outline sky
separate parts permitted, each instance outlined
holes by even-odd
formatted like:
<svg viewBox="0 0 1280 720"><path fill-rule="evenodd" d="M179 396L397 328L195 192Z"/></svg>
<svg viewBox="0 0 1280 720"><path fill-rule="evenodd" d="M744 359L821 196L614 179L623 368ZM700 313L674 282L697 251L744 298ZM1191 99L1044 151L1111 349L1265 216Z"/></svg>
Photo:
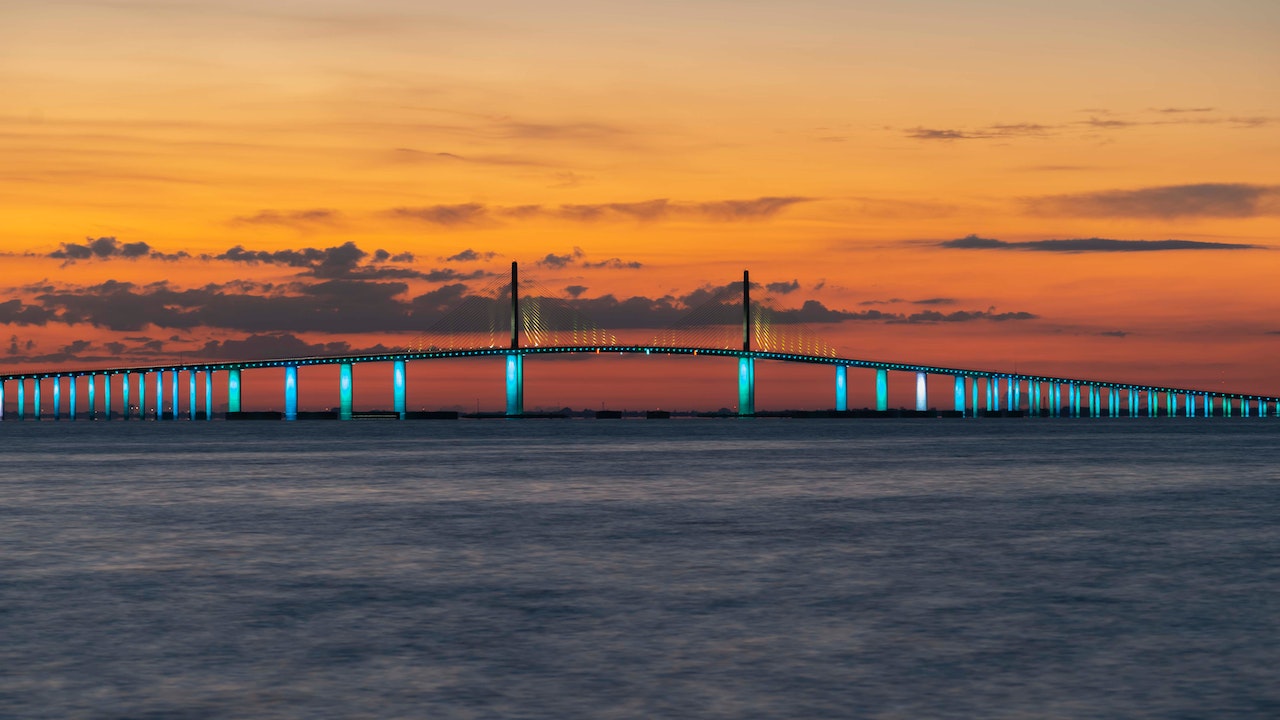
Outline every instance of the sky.
<svg viewBox="0 0 1280 720"><path fill-rule="evenodd" d="M0 319L0 367L7 371L347 352L404 347L520 262L521 273L627 342L647 343L706 297L751 272L756 294L844 356L1280 395L1280 172L1280 5L1270 0L1012 0L569 2L351 0L0 0ZM735 366L657 358L599 362L530 360L526 406L720 407L736 402ZM501 362L411 369L411 401L423 407L502 407ZM831 407L830 368L760 368L760 407ZM390 369L357 369L358 404L385 403ZM337 390L326 370L305 371L306 402L323 406ZM851 406L868 405L873 380L854 373ZM909 405L912 379L894 378L892 396Z"/></svg>

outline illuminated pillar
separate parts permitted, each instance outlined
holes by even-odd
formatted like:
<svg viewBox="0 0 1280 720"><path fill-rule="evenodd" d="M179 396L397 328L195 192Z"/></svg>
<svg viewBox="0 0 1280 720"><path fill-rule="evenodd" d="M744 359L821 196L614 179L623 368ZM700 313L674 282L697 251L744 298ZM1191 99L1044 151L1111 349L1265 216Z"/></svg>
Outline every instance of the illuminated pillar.
<svg viewBox="0 0 1280 720"><path fill-rule="evenodd" d="M131 412L130 399L130 373L122 373L122 418L127 421L130 417Z"/></svg>
<svg viewBox="0 0 1280 720"><path fill-rule="evenodd" d="M340 387L339 410L339 418L342 420L352 420L353 399L352 376L352 363L342 363L340 366L340 374L339 383Z"/></svg>
<svg viewBox="0 0 1280 720"><path fill-rule="evenodd" d="M1242 417L1250 417L1251 410L1250 405L1250 399L1248 398L1242 397L1240 401L1240 409Z"/></svg>
<svg viewBox="0 0 1280 720"><path fill-rule="evenodd" d="M103 374L103 400L104 416L107 421L112 420L111 391L111 376L108 374Z"/></svg>
<svg viewBox="0 0 1280 720"><path fill-rule="evenodd" d="M1080 415L1081 409L1081 397L1082 393L1079 383L1073 382L1070 384L1071 406L1071 416L1077 419Z"/></svg>
<svg viewBox="0 0 1280 720"><path fill-rule="evenodd" d="M396 360L393 365L393 395L394 409L402 420L406 418L407 414L406 387L406 364L404 360Z"/></svg>
<svg viewBox="0 0 1280 720"><path fill-rule="evenodd" d="M1212 396L1206 393L1204 396L1204 400L1205 408L1204 417L1212 417L1213 401Z"/></svg>
<svg viewBox="0 0 1280 720"><path fill-rule="evenodd" d="M25 419L25 378L19 378L17 388L17 409L18 419L21 420Z"/></svg>
<svg viewBox="0 0 1280 720"><path fill-rule="evenodd" d="M835 369L836 373L835 378L835 410L839 412L847 411L847 367L842 365L837 365Z"/></svg>
<svg viewBox="0 0 1280 720"><path fill-rule="evenodd" d="M284 389L284 411L286 420L292 421L297 419L298 386L297 371L297 366L293 365L289 365L285 367Z"/></svg>
<svg viewBox="0 0 1280 720"><path fill-rule="evenodd" d="M916 377L916 411L926 411L928 408L927 385L927 375L923 372L917 372Z"/></svg>
<svg viewBox="0 0 1280 720"><path fill-rule="evenodd" d="M5 405L5 382L2 380L0 380L0 421L3 421L4 417Z"/></svg>
<svg viewBox="0 0 1280 720"><path fill-rule="evenodd" d="M1139 394L1136 388L1129 388L1127 391L1128 402L1129 406L1129 417L1137 417L1139 413L1138 409L1139 407Z"/></svg>
<svg viewBox="0 0 1280 720"><path fill-rule="evenodd" d="M163 390L164 370L159 370L155 372L155 419L158 421L163 420Z"/></svg>
<svg viewBox="0 0 1280 720"><path fill-rule="evenodd" d="M875 386L876 400L876 411L886 411L888 402L887 397L887 369L881 368L876 370Z"/></svg>
<svg viewBox="0 0 1280 720"><path fill-rule="evenodd" d="M1190 418L1195 416L1195 402L1194 395L1188 392L1184 396L1184 402L1185 404L1184 409L1186 417Z"/></svg>
<svg viewBox="0 0 1280 720"><path fill-rule="evenodd" d="M174 420L178 420L180 411L179 394L179 379L180 371L175 368L171 373L171 396L172 400L171 417Z"/></svg>
<svg viewBox="0 0 1280 720"><path fill-rule="evenodd" d="M53 378L53 416L55 421L61 420L61 376L55 375Z"/></svg>
<svg viewBox="0 0 1280 720"><path fill-rule="evenodd" d="M977 376L970 377L970 401L972 408L972 417L979 417L980 403L980 391L979 380Z"/></svg>
<svg viewBox="0 0 1280 720"><path fill-rule="evenodd" d="M1010 395L1009 410L1014 411L1021 409L1021 379L1010 377Z"/></svg>
<svg viewBox="0 0 1280 720"><path fill-rule="evenodd" d="M987 376L986 381L986 411L989 413L995 409L995 404L998 391L998 386L999 382L997 376Z"/></svg>
<svg viewBox="0 0 1280 720"><path fill-rule="evenodd" d="M138 411L139 420L146 420L146 372L140 372L137 379Z"/></svg>
<svg viewBox="0 0 1280 720"><path fill-rule="evenodd" d="M189 394L188 419L194 421L196 418L196 414L198 405L197 400L197 370L193 368L188 370L188 384Z"/></svg>
<svg viewBox="0 0 1280 720"><path fill-rule="evenodd" d="M1015 410L1014 401L1017 382L1012 376L1005 379L1005 410L1010 411Z"/></svg>
<svg viewBox="0 0 1280 720"><path fill-rule="evenodd" d="M205 414L206 420L212 420L212 369L206 369L204 374L205 380Z"/></svg>
<svg viewBox="0 0 1280 720"><path fill-rule="evenodd" d="M87 387L88 409L88 413L91 420L96 418L96 399L95 388L96 376L92 373L87 376Z"/></svg>
<svg viewBox="0 0 1280 720"><path fill-rule="evenodd" d="M37 376L33 380L33 416L35 420L40 420L42 415L41 398L41 378Z"/></svg>
<svg viewBox="0 0 1280 720"><path fill-rule="evenodd" d="M740 357L738 377L739 393L738 416L751 416L755 415L754 390L754 358L748 357Z"/></svg>
<svg viewBox="0 0 1280 720"><path fill-rule="evenodd" d="M511 353L506 355L506 416L518 416L523 415L523 355L519 353Z"/></svg>
<svg viewBox="0 0 1280 720"><path fill-rule="evenodd" d="M957 374L954 378L954 410L963 414L966 406L965 387L965 382L964 377Z"/></svg>
<svg viewBox="0 0 1280 720"><path fill-rule="evenodd" d="M1089 401L1090 417L1101 417L1101 389L1096 385L1089 385Z"/></svg>
<svg viewBox="0 0 1280 720"><path fill-rule="evenodd" d="M241 373L240 369L230 369L228 372L228 412L241 412Z"/></svg>
<svg viewBox="0 0 1280 720"><path fill-rule="evenodd" d="M1034 406L1034 414L1039 417L1042 413L1042 395L1043 381L1035 381L1031 387L1031 402Z"/></svg>

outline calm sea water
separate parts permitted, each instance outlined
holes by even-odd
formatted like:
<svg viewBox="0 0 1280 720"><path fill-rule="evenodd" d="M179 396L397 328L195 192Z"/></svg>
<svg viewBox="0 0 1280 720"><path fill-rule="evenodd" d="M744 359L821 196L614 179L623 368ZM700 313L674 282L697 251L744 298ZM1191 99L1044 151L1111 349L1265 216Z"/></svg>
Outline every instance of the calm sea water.
<svg viewBox="0 0 1280 720"><path fill-rule="evenodd" d="M140 423L0 423L0 717L13 718L1271 718L1280 715L1280 420L777 420Z"/></svg>

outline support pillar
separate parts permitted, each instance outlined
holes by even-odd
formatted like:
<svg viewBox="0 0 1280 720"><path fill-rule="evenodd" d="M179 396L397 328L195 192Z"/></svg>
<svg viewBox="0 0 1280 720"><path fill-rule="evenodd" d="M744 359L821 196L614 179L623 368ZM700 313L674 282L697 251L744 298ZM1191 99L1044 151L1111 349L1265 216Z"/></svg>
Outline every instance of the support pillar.
<svg viewBox="0 0 1280 720"><path fill-rule="evenodd" d="M171 393L172 399L171 418L178 421L180 412L179 393L179 380L180 370L174 369L171 373Z"/></svg>
<svg viewBox="0 0 1280 720"><path fill-rule="evenodd" d="M91 420L96 419L96 395L95 390L96 376L92 373L87 376L88 415Z"/></svg>
<svg viewBox="0 0 1280 720"><path fill-rule="evenodd" d="M1035 416L1039 417L1042 413L1042 397L1043 381L1033 381L1031 393L1032 397L1031 401L1034 406L1033 411Z"/></svg>
<svg viewBox="0 0 1280 720"><path fill-rule="evenodd" d="M972 410L972 417L978 418L980 409L980 387L978 377L974 376L970 378L970 402Z"/></svg>
<svg viewBox="0 0 1280 720"><path fill-rule="evenodd" d="M999 379L995 376L987 376L986 381L986 410L988 413L993 412L996 408L996 399L998 395L999 387Z"/></svg>
<svg viewBox="0 0 1280 720"><path fill-rule="evenodd" d="M104 418L109 421L112 420L111 391L111 376L108 374L103 374L103 398Z"/></svg>
<svg viewBox="0 0 1280 720"><path fill-rule="evenodd" d="M1021 409L1021 379L1010 377L1010 405L1009 410L1014 411Z"/></svg>
<svg viewBox="0 0 1280 720"><path fill-rule="evenodd" d="M881 368L876 370L875 386L876 402L876 411L887 411L887 369Z"/></svg>
<svg viewBox="0 0 1280 720"><path fill-rule="evenodd" d="M738 415L742 417L755 415L754 390L754 358L748 357L739 357L738 384L738 394L739 398L738 409Z"/></svg>
<svg viewBox="0 0 1280 720"><path fill-rule="evenodd" d="M163 391L164 371L160 370L155 372L155 419L159 421L164 419L163 410L164 410L163 399L164 398Z"/></svg>
<svg viewBox="0 0 1280 720"><path fill-rule="evenodd" d="M204 374L205 382L205 420L212 420L212 369L206 369Z"/></svg>
<svg viewBox="0 0 1280 720"><path fill-rule="evenodd" d="M18 419L21 420L25 419L25 378L19 378L17 388L17 409Z"/></svg>
<svg viewBox="0 0 1280 720"><path fill-rule="evenodd" d="M5 407L5 382L0 379L0 421L4 421Z"/></svg>
<svg viewBox="0 0 1280 720"><path fill-rule="evenodd" d="M1191 418L1195 416L1195 398L1193 394L1189 393L1185 393L1184 398L1185 407L1184 405L1185 416Z"/></svg>
<svg viewBox="0 0 1280 720"><path fill-rule="evenodd" d="M130 395L130 373L122 373L122 389L122 418L126 421L130 419L131 414Z"/></svg>
<svg viewBox="0 0 1280 720"><path fill-rule="evenodd" d="M297 419L298 380L297 379L297 366L293 365L289 365L285 367L284 389L284 408L285 420L292 421Z"/></svg>
<svg viewBox="0 0 1280 720"><path fill-rule="evenodd" d="M404 360L396 360L393 365L393 394L394 410L398 413L401 420L407 418L406 385L406 364Z"/></svg>
<svg viewBox="0 0 1280 720"><path fill-rule="evenodd" d="M339 420L351 420L353 408L352 367L352 363L342 363L340 366L339 389L340 393L339 404Z"/></svg>
<svg viewBox="0 0 1280 720"><path fill-rule="evenodd" d="M1240 403L1240 409L1242 417L1250 417L1251 408L1250 407L1250 398L1241 398Z"/></svg>
<svg viewBox="0 0 1280 720"><path fill-rule="evenodd" d="M146 420L146 372L140 372L137 378L137 391L138 416L139 420Z"/></svg>
<svg viewBox="0 0 1280 720"><path fill-rule="evenodd" d="M53 416L55 421L61 420L61 376L55 375L53 378Z"/></svg>
<svg viewBox="0 0 1280 720"><path fill-rule="evenodd" d="M916 410L922 412L928 410L927 383L927 374L923 372L917 372L916 377Z"/></svg>
<svg viewBox="0 0 1280 720"><path fill-rule="evenodd" d="M1212 417L1213 399L1207 392L1204 396L1204 417Z"/></svg>
<svg viewBox="0 0 1280 720"><path fill-rule="evenodd" d="M197 370L193 368L188 370L188 388L189 392L188 419L194 421L196 418L198 404L197 399Z"/></svg>
<svg viewBox="0 0 1280 720"><path fill-rule="evenodd" d="M1014 403L1017 381L1012 377L1007 377L1005 381L1005 411L1010 411L1015 410Z"/></svg>
<svg viewBox="0 0 1280 720"><path fill-rule="evenodd" d="M33 380L33 416L35 420L40 420L42 416L41 395L41 378L37 376Z"/></svg>
<svg viewBox="0 0 1280 720"><path fill-rule="evenodd" d="M954 410L963 414L966 406L965 387L964 377L957 374L954 378Z"/></svg>
<svg viewBox="0 0 1280 720"><path fill-rule="evenodd" d="M1071 417L1076 418L1080 417L1081 403L1081 391L1079 383L1071 382L1069 385L1069 389Z"/></svg>
<svg viewBox="0 0 1280 720"><path fill-rule="evenodd" d="M842 412L847 410L847 367L842 365L837 365L835 369L835 411Z"/></svg>
<svg viewBox="0 0 1280 720"><path fill-rule="evenodd" d="M227 384L228 382L228 412L241 412L241 369L230 369L228 372Z"/></svg>
<svg viewBox="0 0 1280 720"><path fill-rule="evenodd" d="M508 353L506 357L506 416L513 417L523 415L524 411L523 400L523 355L519 353Z"/></svg>

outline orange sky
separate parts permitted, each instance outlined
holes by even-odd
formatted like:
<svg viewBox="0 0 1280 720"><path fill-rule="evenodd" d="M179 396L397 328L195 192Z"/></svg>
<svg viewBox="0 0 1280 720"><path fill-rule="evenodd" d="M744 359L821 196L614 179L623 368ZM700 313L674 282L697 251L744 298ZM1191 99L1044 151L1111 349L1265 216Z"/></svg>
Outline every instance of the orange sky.
<svg viewBox="0 0 1280 720"><path fill-rule="evenodd" d="M36 2L0 1L0 226L8 301L0 304L5 370L161 361L344 343L352 349L402 346L440 314L429 301L457 282L475 292L514 260L539 284L603 311L620 338L645 342L690 292L738 280L746 267L782 307L833 310L809 326L846 356L1280 394L1280 294L1274 288L1280 245L1280 6L1269 0L870 2L833 1L449 3L333 0ZM732 405L733 371L673 361L651 369L634 363L561 363L530 371L529 405ZM827 370L766 371L761 407L829 407ZM432 386L418 405L500 407L501 386L481 369ZM646 298L625 310L603 296ZM618 387L618 373L646 379Z"/></svg>

